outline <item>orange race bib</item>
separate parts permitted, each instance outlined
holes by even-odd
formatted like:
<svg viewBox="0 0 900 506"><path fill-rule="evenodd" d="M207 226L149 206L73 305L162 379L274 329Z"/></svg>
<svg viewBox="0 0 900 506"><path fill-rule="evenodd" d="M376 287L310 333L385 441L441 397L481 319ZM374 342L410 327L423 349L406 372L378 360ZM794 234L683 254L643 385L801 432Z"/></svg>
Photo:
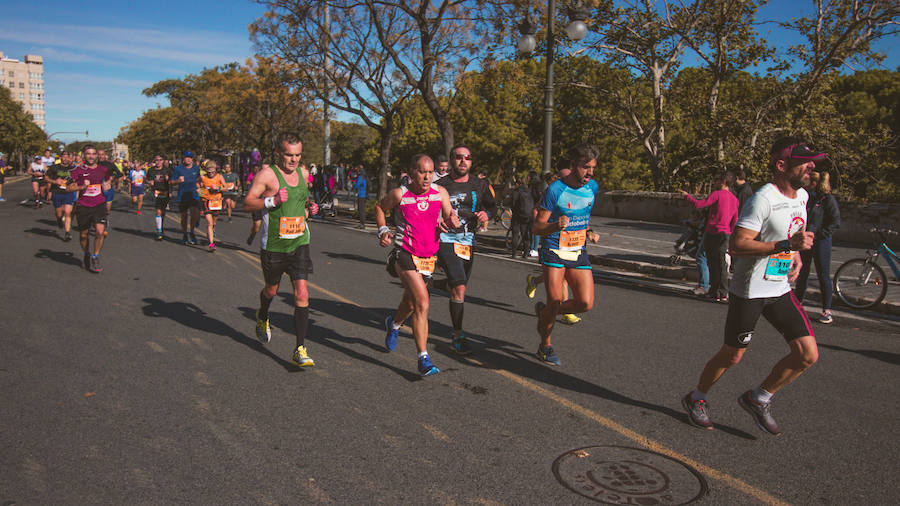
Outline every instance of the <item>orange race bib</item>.
<svg viewBox="0 0 900 506"><path fill-rule="evenodd" d="M84 191L83 196L88 197L99 196L102 192L101 184L89 184Z"/></svg>
<svg viewBox="0 0 900 506"><path fill-rule="evenodd" d="M575 231L568 231L564 230L560 231L559 240L559 245L560 249L571 250L581 249L586 244L586 235L587 229Z"/></svg>
<svg viewBox="0 0 900 506"><path fill-rule="evenodd" d="M460 258L464 260L471 260L472 247L470 245L466 245L458 243L454 243L454 251L456 255Z"/></svg>
<svg viewBox="0 0 900 506"><path fill-rule="evenodd" d="M208 202L208 208L213 211L222 209L222 200L221 195L217 195L210 198Z"/></svg>
<svg viewBox="0 0 900 506"><path fill-rule="evenodd" d="M141 177L136 177L133 182L136 185L142 185L143 183L143 178Z"/></svg>
<svg viewBox="0 0 900 506"><path fill-rule="evenodd" d="M305 217L303 216L292 217L286 216L281 216L280 221L279 238L286 239L292 239L300 237L305 233Z"/></svg>
<svg viewBox="0 0 900 506"><path fill-rule="evenodd" d="M416 267L417 272L423 275L427 276L431 276L434 271L436 263L436 256L426 257L418 257L414 255L411 255L413 262Z"/></svg>

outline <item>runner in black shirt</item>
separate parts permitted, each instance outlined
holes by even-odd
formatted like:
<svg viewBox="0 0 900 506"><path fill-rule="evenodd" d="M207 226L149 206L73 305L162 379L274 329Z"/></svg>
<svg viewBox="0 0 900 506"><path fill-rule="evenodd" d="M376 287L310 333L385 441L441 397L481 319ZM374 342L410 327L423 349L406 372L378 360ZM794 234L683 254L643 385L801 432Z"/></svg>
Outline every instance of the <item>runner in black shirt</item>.
<svg viewBox="0 0 900 506"><path fill-rule="evenodd" d="M170 187L171 169L163 166L163 160L160 155L156 155L153 160L153 163L148 172L147 178L150 183L152 192L155 199L155 219L157 235L156 240L161 241L163 237L163 225L170 198Z"/></svg>

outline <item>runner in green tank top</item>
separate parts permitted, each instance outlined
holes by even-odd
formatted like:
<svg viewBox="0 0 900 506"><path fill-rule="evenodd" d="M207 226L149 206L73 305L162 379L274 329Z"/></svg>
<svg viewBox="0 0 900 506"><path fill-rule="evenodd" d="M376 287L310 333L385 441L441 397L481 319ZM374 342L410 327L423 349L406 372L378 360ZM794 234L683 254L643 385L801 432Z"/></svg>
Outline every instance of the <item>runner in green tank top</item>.
<svg viewBox="0 0 900 506"><path fill-rule="evenodd" d="M262 246L260 257L265 283L260 295L260 307L257 314L256 335L261 342L268 343L271 337L268 315L269 306L278 289L282 275L287 272L292 282L294 297L294 323L296 338L296 347L291 361L300 367L313 366L314 362L308 355L304 342L307 329L309 309L309 297L306 279L313 269L309 253L309 231L307 227L308 214L317 214L319 206L308 200L308 173L300 163L302 152L302 143L299 136L293 132L280 135L277 152L278 163L271 168L264 169L257 174L244 200L244 210L252 212L261 211L263 215Z"/></svg>

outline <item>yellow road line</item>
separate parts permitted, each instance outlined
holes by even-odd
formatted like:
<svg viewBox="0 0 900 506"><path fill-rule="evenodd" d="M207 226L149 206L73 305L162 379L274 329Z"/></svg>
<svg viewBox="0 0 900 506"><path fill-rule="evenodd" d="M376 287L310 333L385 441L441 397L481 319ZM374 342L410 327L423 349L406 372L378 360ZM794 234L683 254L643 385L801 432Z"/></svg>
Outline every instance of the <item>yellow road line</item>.
<svg viewBox="0 0 900 506"><path fill-rule="evenodd" d="M642 435L594 411L506 370L491 368L486 369L504 377L587 418L652 451L665 455L689 465L708 477L722 482L736 490L753 497L766 504L779 505L787 505L788 503L740 479L699 462L675 451L652 439ZM309 287L341 302L355 306L361 310L378 318L378 315L353 301L313 283L307 282ZM239 250L233 250L256 266L257 259L245 251ZM483 367L485 364L477 360L470 358L471 362Z"/></svg>

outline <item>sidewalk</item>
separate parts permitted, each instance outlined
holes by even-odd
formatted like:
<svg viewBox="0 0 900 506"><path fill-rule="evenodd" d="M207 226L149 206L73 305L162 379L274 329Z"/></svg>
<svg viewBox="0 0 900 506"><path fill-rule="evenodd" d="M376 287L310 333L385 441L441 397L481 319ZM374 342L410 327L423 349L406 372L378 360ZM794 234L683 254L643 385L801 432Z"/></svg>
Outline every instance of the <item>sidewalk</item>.
<svg viewBox="0 0 900 506"><path fill-rule="evenodd" d="M683 256L679 265L672 265L671 258L675 252L674 245L685 229L674 225L591 216L591 228L601 236L598 244L588 244L588 251L591 262L595 265L617 270L636 273L655 278L683 281L687 291L697 285L698 274L693 258ZM494 253L506 253L506 230L498 226L491 226L488 231L477 234L478 244ZM852 258L865 257L866 250L857 246L839 244L834 247L831 269L832 275L842 263ZM874 311L900 317L900 305L896 281L890 283L887 297ZM811 273L805 300L807 306L818 306L821 302L821 294L818 288L818 280L813 269ZM339 192L337 213L355 216L355 195L351 201L345 192ZM841 301L835 296L833 303L836 308L841 307ZM848 308L842 308L849 311L856 311ZM369 217L370 224L374 218Z"/></svg>

